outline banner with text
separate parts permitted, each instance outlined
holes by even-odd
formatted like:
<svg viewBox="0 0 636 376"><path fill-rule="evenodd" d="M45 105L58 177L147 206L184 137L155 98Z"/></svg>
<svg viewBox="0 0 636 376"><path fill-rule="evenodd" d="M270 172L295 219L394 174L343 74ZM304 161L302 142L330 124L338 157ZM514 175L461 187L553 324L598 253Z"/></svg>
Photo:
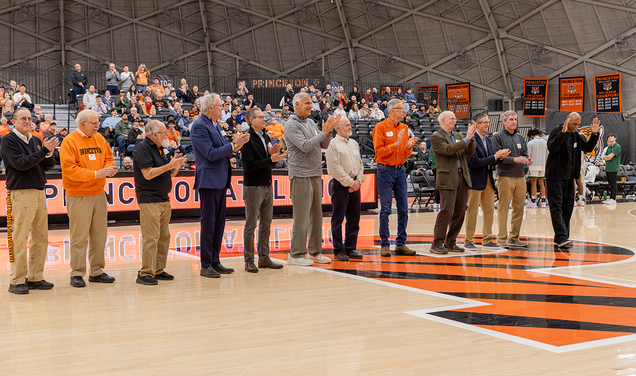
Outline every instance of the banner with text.
<svg viewBox="0 0 636 376"><path fill-rule="evenodd" d="M446 84L446 92L448 104L448 110L454 112L457 119L468 119L471 117L470 112L470 83L459 83L455 84Z"/></svg>
<svg viewBox="0 0 636 376"><path fill-rule="evenodd" d="M565 112L584 112L585 77L572 77L568 78L559 78L559 110Z"/></svg>
<svg viewBox="0 0 636 376"><path fill-rule="evenodd" d="M523 109L523 116L530 117L545 117L546 115L548 80L547 78L534 78L530 79L524 79L524 96L523 100L524 104Z"/></svg>
<svg viewBox="0 0 636 376"><path fill-rule="evenodd" d="M128 177L119 177L107 178L105 190L107 198L109 212L137 211L139 208L135 193L135 188L132 176ZM198 209L200 205L198 191L194 189L194 175L188 176L177 176L172 178L173 187L170 196L172 210L185 209ZM58 179L49 179L45 187L45 191L49 215L67 213L64 190L62 184L62 178ZM287 175L272 175L274 202L274 207L281 206L292 206L289 179ZM233 175L231 187L227 192L226 204L228 208L237 208L244 207L243 190L243 175ZM361 186L361 203L376 203L376 185L375 173L364 173L365 181ZM328 192L328 184L331 179L330 175L322 175L323 195L322 204L331 204L331 198ZM6 200L2 199L0 203L0 217L4 217L6 213ZM6 197L6 189L4 184L0 184L0 197Z"/></svg>
<svg viewBox="0 0 636 376"><path fill-rule="evenodd" d="M621 73L612 73L614 74L598 75L594 75L595 91L595 112L622 112L621 93Z"/></svg>
<svg viewBox="0 0 636 376"><path fill-rule="evenodd" d="M417 91L417 101L426 105L429 105L431 100L438 100L439 104L439 100L438 98L440 89L438 85L419 85Z"/></svg>

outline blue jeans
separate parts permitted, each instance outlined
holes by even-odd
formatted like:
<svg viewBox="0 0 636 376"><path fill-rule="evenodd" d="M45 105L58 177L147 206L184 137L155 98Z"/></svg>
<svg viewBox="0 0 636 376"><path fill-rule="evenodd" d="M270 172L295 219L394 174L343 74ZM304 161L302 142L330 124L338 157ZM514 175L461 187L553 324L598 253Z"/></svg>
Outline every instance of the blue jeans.
<svg viewBox="0 0 636 376"><path fill-rule="evenodd" d="M380 202L380 216L379 233L381 240L381 247L390 247L389 236L390 236L389 227L389 216L391 213L393 196L395 197L398 217L398 232L396 242L397 246L405 245L406 239L406 230L408 222L408 213L407 188L406 175L403 167L396 169L377 165L377 183Z"/></svg>
<svg viewBox="0 0 636 376"><path fill-rule="evenodd" d="M107 85L107 89L110 93L112 95L117 96L119 92L119 89L117 85Z"/></svg>
<svg viewBox="0 0 636 376"><path fill-rule="evenodd" d="M124 152L124 144L127 137L122 135L120 135L116 137L119 149L118 149L120 154L123 154Z"/></svg>
<svg viewBox="0 0 636 376"><path fill-rule="evenodd" d="M127 146L127 151L132 152L134 151L135 144L131 144Z"/></svg>
<svg viewBox="0 0 636 376"><path fill-rule="evenodd" d="M77 86L73 86L73 90L76 95L85 94L86 90L85 87Z"/></svg>
<svg viewBox="0 0 636 376"><path fill-rule="evenodd" d="M136 84L137 91L140 92L144 92L146 87L147 86L137 85Z"/></svg>

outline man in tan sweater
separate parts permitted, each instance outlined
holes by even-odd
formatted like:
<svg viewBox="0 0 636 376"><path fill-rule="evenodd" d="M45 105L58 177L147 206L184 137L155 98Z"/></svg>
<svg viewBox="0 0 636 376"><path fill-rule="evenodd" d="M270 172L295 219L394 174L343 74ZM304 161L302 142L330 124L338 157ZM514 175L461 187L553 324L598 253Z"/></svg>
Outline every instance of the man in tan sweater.
<svg viewBox="0 0 636 376"><path fill-rule="evenodd" d="M107 202L104 190L106 178L114 176L117 171L114 161L111 148L103 137L97 131L99 127L99 116L94 110L83 110L76 118L77 129L66 137L60 149L60 157L62 169L63 185L66 192L66 202L69 219L71 264L71 287L85 287L86 261L87 245L90 267L89 282L111 283L116 280L102 271L105 266L104 252L107 235Z"/></svg>

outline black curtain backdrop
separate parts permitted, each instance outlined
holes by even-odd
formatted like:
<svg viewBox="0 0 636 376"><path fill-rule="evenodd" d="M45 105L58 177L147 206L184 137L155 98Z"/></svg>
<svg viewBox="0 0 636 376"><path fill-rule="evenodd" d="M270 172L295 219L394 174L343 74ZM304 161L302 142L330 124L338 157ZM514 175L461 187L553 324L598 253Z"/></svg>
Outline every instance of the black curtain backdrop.
<svg viewBox="0 0 636 376"><path fill-rule="evenodd" d="M621 146L621 164L628 164L629 160L629 150L628 127L627 119L621 114L617 114L613 113L609 114L580 112L581 120L579 131L584 130L591 125L594 118L598 117L601 124L600 130L601 134L599 144L595 150L595 154L600 153L607 145L607 134L614 133L617 137L617 141ZM569 113L565 112L548 112L546 119L546 134L550 134L553 129L564 123Z"/></svg>

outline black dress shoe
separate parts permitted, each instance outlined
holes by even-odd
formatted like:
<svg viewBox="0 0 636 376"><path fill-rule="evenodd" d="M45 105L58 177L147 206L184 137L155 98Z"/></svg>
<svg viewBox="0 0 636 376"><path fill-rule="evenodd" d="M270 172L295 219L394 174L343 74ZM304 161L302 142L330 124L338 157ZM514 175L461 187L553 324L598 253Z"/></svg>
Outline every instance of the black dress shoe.
<svg viewBox="0 0 636 376"><path fill-rule="evenodd" d="M245 269L247 272L254 273L258 273L259 269L256 266L253 261L249 261L245 263Z"/></svg>
<svg viewBox="0 0 636 376"><path fill-rule="evenodd" d="M164 271L163 272L153 277L157 280L174 280L174 276Z"/></svg>
<svg viewBox="0 0 636 376"><path fill-rule="evenodd" d="M89 282L104 283L113 283L115 280L115 278L105 273L103 273L97 276L89 276Z"/></svg>
<svg viewBox="0 0 636 376"><path fill-rule="evenodd" d="M137 284L150 285L158 285L158 281L153 276L149 275L141 276L138 274L136 281Z"/></svg>
<svg viewBox="0 0 636 376"><path fill-rule="evenodd" d="M86 285L86 284L82 276L72 276L70 281L70 285L73 287L85 287Z"/></svg>
<svg viewBox="0 0 636 376"><path fill-rule="evenodd" d="M220 274L213 268L212 267L208 267L206 268L202 268L200 271L200 275L209 278L220 278Z"/></svg>
<svg viewBox="0 0 636 376"><path fill-rule="evenodd" d="M448 254L448 251L442 246L431 246L430 252L434 254Z"/></svg>
<svg viewBox="0 0 636 376"><path fill-rule="evenodd" d="M359 251L355 250L349 250L351 251L347 251L347 255L348 255L350 259L363 259L363 256Z"/></svg>
<svg viewBox="0 0 636 376"><path fill-rule="evenodd" d="M349 261L350 259L346 252L342 251L334 255L334 259L340 261Z"/></svg>
<svg viewBox="0 0 636 376"><path fill-rule="evenodd" d="M35 281L28 281L28 277L25 283L28 288L31 289L46 290L54 288L54 284L46 281L45 280Z"/></svg>
<svg viewBox="0 0 636 376"><path fill-rule="evenodd" d="M232 268L227 268L222 265L222 264L218 264L216 265L212 265L212 268L216 271L221 274L230 274L234 272L234 269Z"/></svg>
<svg viewBox="0 0 636 376"><path fill-rule="evenodd" d="M262 258L264 259L259 258L258 265L259 268L281 269L282 269L284 265L273 262L269 257L266 258Z"/></svg>
<svg viewBox="0 0 636 376"><path fill-rule="evenodd" d="M16 294L28 294L29 292L29 288L24 284L20 284L14 285L10 284L9 287L8 291L11 293Z"/></svg>

